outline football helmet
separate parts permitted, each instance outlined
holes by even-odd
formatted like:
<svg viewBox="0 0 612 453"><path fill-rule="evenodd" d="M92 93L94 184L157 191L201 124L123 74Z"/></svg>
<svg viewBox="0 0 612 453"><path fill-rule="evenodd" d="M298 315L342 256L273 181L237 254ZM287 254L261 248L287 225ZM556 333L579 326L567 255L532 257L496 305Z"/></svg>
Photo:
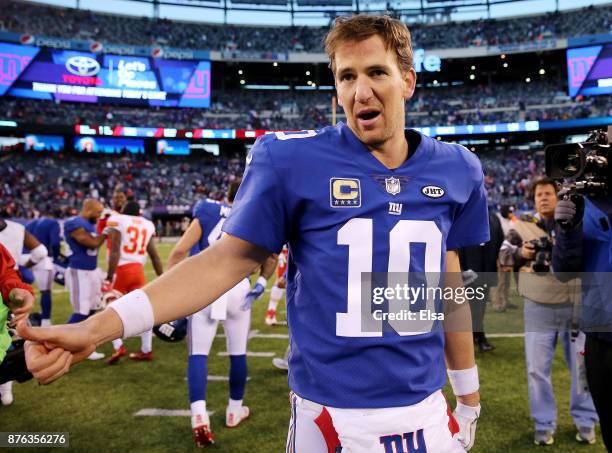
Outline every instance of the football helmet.
<svg viewBox="0 0 612 453"><path fill-rule="evenodd" d="M186 317L181 319L161 324L153 327L153 331L158 338L164 341L172 343L182 341L185 337L187 333L187 321Z"/></svg>
<svg viewBox="0 0 612 453"><path fill-rule="evenodd" d="M102 310L106 308L109 304L113 302L119 298L123 296L123 293L114 289L109 290L111 291L107 291L102 294L98 308L98 309Z"/></svg>

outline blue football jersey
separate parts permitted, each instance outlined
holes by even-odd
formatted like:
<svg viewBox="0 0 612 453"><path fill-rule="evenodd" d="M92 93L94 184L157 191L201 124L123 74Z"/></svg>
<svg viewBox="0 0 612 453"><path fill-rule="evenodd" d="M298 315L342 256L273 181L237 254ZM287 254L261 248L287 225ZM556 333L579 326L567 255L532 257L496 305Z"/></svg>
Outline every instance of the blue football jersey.
<svg viewBox="0 0 612 453"><path fill-rule="evenodd" d="M32 234L37 239L47 248L49 256L55 259L59 256L61 239L60 236L60 227L59 222L55 219L46 217L42 217L31 221L26 225L26 230Z"/></svg>
<svg viewBox="0 0 612 453"><path fill-rule="evenodd" d="M196 254L205 249L221 237L222 231L222 226L229 214L231 209L228 205L220 202L208 199L200 200L194 207L193 212L193 218L198 219L202 231L202 235L199 242L190 251L190 255Z"/></svg>
<svg viewBox="0 0 612 453"><path fill-rule="evenodd" d="M86 219L80 216L74 216L65 221L64 226L64 236L66 241L72 252L72 253L69 257L69 267L77 269L88 270L94 270L97 266L97 259L98 249L91 249L84 246L71 237L71 233L81 227L94 236L96 235L95 225L91 223Z"/></svg>
<svg viewBox="0 0 612 453"><path fill-rule="evenodd" d="M278 133L260 137L250 152L243 180L231 213L222 230L278 254L285 242L289 243L290 255L287 276L287 315L290 331L289 385L298 395L321 404L342 408L378 408L411 405L422 400L445 385L444 337L440 322L432 322L431 327L418 334L394 329L390 321L381 321L376 325L362 323L362 273L444 272L445 251L489 241L487 205L481 166L477 157L461 146L440 142L413 131L405 132L412 155L398 168L391 170L378 161L344 123L316 132Z"/></svg>

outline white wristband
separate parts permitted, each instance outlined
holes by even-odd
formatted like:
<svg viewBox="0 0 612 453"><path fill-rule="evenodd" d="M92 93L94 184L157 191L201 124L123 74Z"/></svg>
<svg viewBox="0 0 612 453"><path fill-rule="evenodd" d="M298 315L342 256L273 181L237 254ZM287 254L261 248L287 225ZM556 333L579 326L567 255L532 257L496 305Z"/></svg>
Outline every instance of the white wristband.
<svg viewBox="0 0 612 453"><path fill-rule="evenodd" d="M256 284L260 284L265 288L267 285L267 280L262 276L261 276L257 279Z"/></svg>
<svg viewBox="0 0 612 453"><path fill-rule="evenodd" d="M107 306L116 311L122 322L123 326L123 339L135 336L152 329L154 325L154 313L148 297L144 291L139 289L128 293Z"/></svg>
<svg viewBox="0 0 612 453"><path fill-rule="evenodd" d="M477 366L471 367L473 368L458 370L447 370L449 380L455 396L464 396L478 391L479 387L479 382Z"/></svg>

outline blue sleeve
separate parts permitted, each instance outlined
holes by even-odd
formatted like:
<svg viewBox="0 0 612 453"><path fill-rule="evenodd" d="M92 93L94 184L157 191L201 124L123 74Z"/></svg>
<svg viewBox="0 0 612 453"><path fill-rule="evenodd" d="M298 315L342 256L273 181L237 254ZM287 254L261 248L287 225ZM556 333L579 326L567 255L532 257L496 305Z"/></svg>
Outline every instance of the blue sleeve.
<svg viewBox="0 0 612 453"><path fill-rule="evenodd" d="M71 220L67 221L64 225L64 235L67 240L70 237L71 233L80 228L83 228L87 230L84 225L80 222L79 218L72 218Z"/></svg>
<svg viewBox="0 0 612 453"><path fill-rule="evenodd" d="M78 227L74 219L73 219L66 221L64 224L64 235L66 239L69 237L72 232L73 231Z"/></svg>
<svg viewBox="0 0 612 453"><path fill-rule="evenodd" d="M204 200L201 200L197 202L193 209L192 213L192 217L195 218L199 217L202 213L203 209L203 206L205 202Z"/></svg>
<svg viewBox="0 0 612 453"><path fill-rule="evenodd" d="M37 220L35 219L26 224L25 226L25 230L30 233L33 234L34 228L37 222Z"/></svg>
<svg viewBox="0 0 612 453"><path fill-rule="evenodd" d="M484 177L481 172L482 177L473 189L467 201L461 206L459 211L455 217L447 238L447 250L456 250L463 247L485 243L490 240L490 235L488 217L487 195L484 185Z"/></svg>
<svg viewBox="0 0 612 453"><path fill-rule="evenodd" d="M247 161L248 163L238 192L229 217L222 227L223 231L264 248L273 253L278 253L286 241L287 227L286 189L282 186L282 181L274 167L268 146L265 141L266 137L262 137L257 141L252 149Z"/></svg>

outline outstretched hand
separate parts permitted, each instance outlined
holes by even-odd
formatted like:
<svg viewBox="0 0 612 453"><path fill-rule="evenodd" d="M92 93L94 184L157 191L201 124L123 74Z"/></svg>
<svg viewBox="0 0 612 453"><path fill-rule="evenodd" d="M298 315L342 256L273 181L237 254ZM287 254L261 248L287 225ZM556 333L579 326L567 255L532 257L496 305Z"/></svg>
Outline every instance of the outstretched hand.
<svg viewBox="0 0 612 453"><path fill-rule="evenodd" d="M96 346L89 333L87 327L81 323L77 324L58 325L47 327L32 327L21 321L17 326L17 333L23 338L27 340L25 344L25 356L28 369L41 384L51 383L69 371L70 366L83 360L95 350Z"/></svg>

